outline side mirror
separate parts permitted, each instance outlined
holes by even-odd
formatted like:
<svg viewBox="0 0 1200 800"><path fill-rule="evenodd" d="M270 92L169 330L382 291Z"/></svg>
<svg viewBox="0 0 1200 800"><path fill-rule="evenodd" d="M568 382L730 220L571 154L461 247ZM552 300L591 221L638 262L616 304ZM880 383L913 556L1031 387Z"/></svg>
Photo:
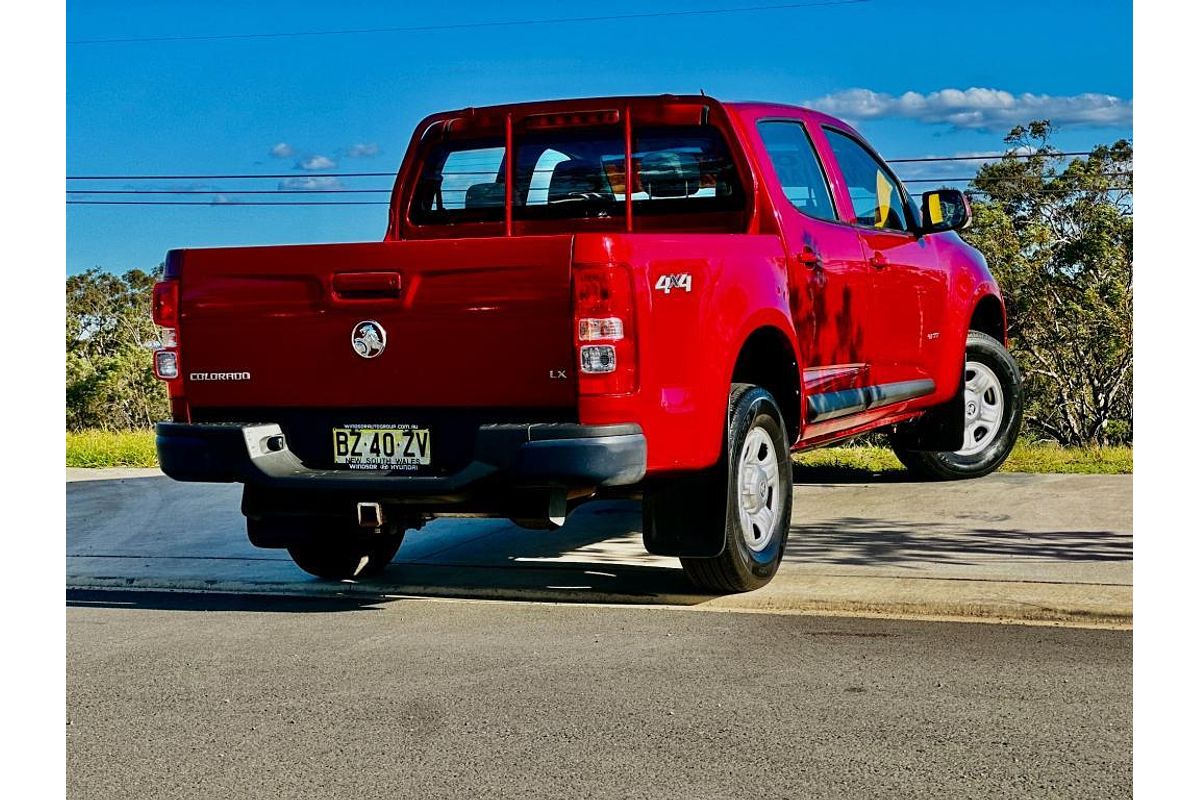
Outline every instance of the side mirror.
<svg viewBox="0 0 1200 800"><path fill-rule="evenodd" d="M953 230L961 230L968 227L972 218L970 203L965 194L958 189L939 189L923 193L922 199L922 233L935 233Z"/></svg>

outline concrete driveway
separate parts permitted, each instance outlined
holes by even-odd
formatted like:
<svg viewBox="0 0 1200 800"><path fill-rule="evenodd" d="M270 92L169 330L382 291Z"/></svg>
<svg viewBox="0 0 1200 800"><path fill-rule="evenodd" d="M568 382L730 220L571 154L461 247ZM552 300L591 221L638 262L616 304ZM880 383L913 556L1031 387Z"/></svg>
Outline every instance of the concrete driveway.
<svg viewBox="0 0 1200 800"><path fill-rule="evenodd" d="M395 561L379 579L360 583L325 583L306 576L280 551L254 549L247 542L239 509L240 486L174 483L155 470L67 470L67 585L79 588L141 588L308 595L430 596L564 602L640 604L698 609L982 619L1128 627L1132 621L1132 476L996 474L976 481L930 484L905 482L903 473L844 482L834 473L794 487L793 525L783 566L769 587L746 595L717 596L696 594L673 559L647 555L640 545L640 507L634 502L597 502L583 507L557 532L526 531L501 520L439 520L408 536Z"/></svg>

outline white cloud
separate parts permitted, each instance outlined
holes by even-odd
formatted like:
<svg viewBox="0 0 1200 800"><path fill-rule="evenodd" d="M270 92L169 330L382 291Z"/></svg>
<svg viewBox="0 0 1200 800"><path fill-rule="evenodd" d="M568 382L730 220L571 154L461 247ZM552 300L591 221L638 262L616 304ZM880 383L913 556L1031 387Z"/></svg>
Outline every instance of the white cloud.
<svg viewBox="0 0 1200 800"><path fill-rule="evenodd" d="M350 146L346 152L347 157L353 158L372 157L379 154L380 149L377 143L358 143Z"/></svg>
<svg viewBox="0 0 1200 800"><path fill-rule="evenodd" d="M305 176L286 179L278 183L278 188L282 190L319 189L330 189L339 188L343 185L337 178L329 176L319 176Z"/></svg>
<svg viewBox="0 0 1200 800"><path fill-rule="evenodd" d="M907 118L929 123L940 123L963 129L984 129L1003 130L1038 119L1048 119L1058 127L1089 125L1127 125L1132 123L1132 101L1110 95L1091 93L1065 96L1025 93L1017 95L1002 90L973 87L965 90L944 89L926 94L911 92L896 96L860 88L845 90L807 101L805 105L852 121L882 118Z"/></svg>
<svg viewBox="0 0 1200 800"><path fill-rule="evenodd" d="M291 158L294 154L294 149L288 142L279 142L271 148L269 152L272 157L279 158Z"/></svg>
<svg viewBox="0 0 1200 800"><path fill-rule="evenodd" d="M309 170L315 170L330 169L337 166L336 162L329 158L323 155L315 155L299 162L297 165L300 169Z"/></svg>

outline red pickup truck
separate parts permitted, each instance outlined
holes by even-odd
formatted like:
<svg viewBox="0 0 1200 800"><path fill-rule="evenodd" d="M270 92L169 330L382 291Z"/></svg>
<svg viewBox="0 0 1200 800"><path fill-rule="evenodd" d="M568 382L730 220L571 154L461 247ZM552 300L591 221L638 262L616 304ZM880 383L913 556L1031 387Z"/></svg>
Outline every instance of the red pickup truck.
<svg viewBox="0 0 1200 800"><path fill-rule="evenodd" d="M1023 407L1019 372L1007 350L1002 296L982 257L955 232L970 223L970 204L958 190L928 191L918 203L855 129L832 117L793 106L671 96L578 99L466 109L432 115L418 124L395 183L383 242L170 251L153 313L165 336L154 367L169 388L173 420L157 426L157 448L164 473L181 481L241 481L249 538L257 546L286 548L302 569L329 580L368 576L388 565L406 532L442 515L502 516L528 527L554 528L587 499L625 495L643 498L645 547L678 558L695 585L714 592L746 591L768 583L782 559L791 523L791 453L872 431L886 431L902 463L922 479L982 476L1001 465L1015 442Z"/></svg>

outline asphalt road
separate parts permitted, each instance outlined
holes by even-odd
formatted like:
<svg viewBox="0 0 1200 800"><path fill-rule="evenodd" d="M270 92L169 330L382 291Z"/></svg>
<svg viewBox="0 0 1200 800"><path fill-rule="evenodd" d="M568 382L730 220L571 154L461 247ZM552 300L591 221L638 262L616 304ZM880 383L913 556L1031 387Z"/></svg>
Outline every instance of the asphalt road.
<svg viewBox="0 0 1200 800"><path fill-rule="evenodd" d="M366 598L285 598L72 589L67 614L67 791L71 798L362 798L456 797L734 798L1127 797L1131 795L1131 633L1120 631L738 613L701 614L661 608L410 599L380 603Z"/></svg>
<svg viewBox="0 0 1200 800"><path fill-rule="evenodd" d="M995 474L979 480L945 483L906 483L903 473L849 480L834 473L816 480L810 472L794 489L793 524L781 571L767 588L747 594L724 597L698 594L686 581L676 559L649 556L642 548L640 507L633 502L599 502L582 506L560 531L527 531L504 520L442 519L408 535L394 563L378 579L356 584L318 582L297 569L283 551L254 549L246 539L238 485L175 483L154 470L69 470L67 486L67 584L73 586L307 594L409 595L668 605L698 609L952 617L1130 626L1132 617L1132 476Z"/></svg>

